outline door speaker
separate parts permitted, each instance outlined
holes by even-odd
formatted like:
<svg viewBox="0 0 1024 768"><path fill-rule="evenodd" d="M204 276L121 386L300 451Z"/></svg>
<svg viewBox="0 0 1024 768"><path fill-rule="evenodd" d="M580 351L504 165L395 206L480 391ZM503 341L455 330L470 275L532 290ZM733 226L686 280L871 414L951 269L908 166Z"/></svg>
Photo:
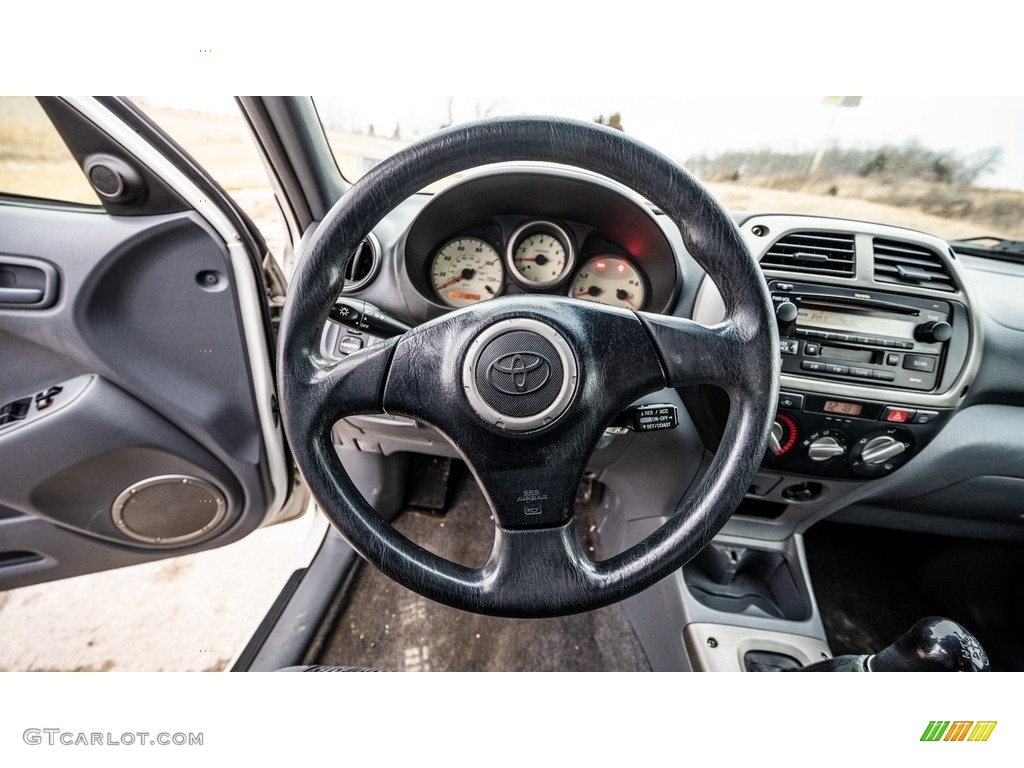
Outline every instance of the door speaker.
<svg viewBox="0 0 1024 768"><path fill-rule="evenodd" d="M169 546L182 544L204 537L224 520L226 513L226 501L223 492L205 480L183 475L164 475L150 478L132 485L122 491L114 501L111 512L114 523L119 531L130 538L153 545Z"/></svg>

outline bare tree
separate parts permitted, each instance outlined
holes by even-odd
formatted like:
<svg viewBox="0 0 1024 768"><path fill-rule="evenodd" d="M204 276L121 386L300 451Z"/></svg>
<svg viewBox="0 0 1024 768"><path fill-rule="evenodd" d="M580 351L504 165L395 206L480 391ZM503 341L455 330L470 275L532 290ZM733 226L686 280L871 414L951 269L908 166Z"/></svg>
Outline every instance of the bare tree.
<svg viewBox="0 0 1024 768"><path fill-rule="evenodd" d="M621 121L621 113L617 112L613 112L606 120L603 114L597 116L594 120L596 123L607 126L620 131L625 131Z"/></svg>

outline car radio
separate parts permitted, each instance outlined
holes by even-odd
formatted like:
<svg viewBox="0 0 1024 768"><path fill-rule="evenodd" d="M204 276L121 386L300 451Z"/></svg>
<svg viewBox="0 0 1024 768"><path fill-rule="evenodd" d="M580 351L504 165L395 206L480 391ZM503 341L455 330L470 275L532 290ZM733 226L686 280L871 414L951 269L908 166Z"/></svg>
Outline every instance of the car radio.
<svg viewBox="0 0 1024 768"><path fill-rule="evenodd" d="M931 391L935 389L943 367L947 344L953 335L954 309L950 302L924 297L899 295L824 285L807 284L775 280L769 286L779 326L783 373L846 381L854 383L910 390Z"/></svg>

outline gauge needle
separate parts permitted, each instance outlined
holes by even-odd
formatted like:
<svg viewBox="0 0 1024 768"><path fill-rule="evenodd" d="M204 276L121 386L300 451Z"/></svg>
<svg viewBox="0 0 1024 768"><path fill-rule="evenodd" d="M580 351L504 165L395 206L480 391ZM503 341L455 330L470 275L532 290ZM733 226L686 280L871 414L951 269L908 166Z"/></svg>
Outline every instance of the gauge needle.
<svg viewBox="0 0 1024 768"><path fill-rule="evenodd" d="M451 278L440 285L436 287L439 292L461 281L464 278L460 275Z"/></svg>

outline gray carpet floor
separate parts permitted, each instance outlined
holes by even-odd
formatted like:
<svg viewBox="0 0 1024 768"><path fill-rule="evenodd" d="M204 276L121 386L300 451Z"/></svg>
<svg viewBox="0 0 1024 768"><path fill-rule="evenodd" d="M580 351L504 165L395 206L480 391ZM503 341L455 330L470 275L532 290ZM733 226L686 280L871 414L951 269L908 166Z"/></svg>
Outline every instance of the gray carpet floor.
<svg viewBox="0 0 1024 768"><path fill-rule="evenodd" d="M361 564L340 608L309 663L409 671L650 671L649 663L622 609L617 605L569 617L521 620L480 616L437 604L392 582L369 565ZM466 565L481 566L486 560L493 542L493 525L486 503L464 465L453 471L455 486L447 511L443 515L407 510L398 517L396 527L426 549ZM590 528L586 515L590 510L584 506L577 512L585 546Z"/></svg>

